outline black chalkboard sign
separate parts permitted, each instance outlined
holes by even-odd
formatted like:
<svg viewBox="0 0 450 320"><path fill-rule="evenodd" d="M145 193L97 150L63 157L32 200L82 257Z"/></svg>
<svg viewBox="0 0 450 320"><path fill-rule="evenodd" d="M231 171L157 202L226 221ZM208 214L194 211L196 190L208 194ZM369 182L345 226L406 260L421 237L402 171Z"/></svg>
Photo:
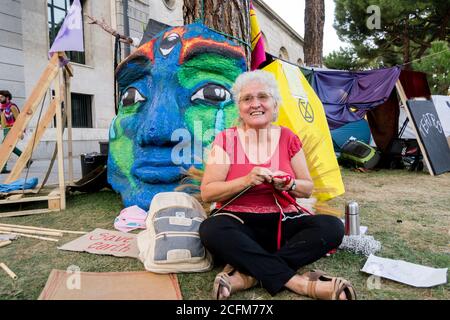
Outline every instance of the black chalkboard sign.
<svg viewBox="0 0 450 320"><path fill-rule="evenodd" d="M407 102L406 111L413 124L418 139L419 145L426 161L429 170L432 175L438 175L448 171L450 171L450 149L433 102L429 100L408 100Z"/></svg>

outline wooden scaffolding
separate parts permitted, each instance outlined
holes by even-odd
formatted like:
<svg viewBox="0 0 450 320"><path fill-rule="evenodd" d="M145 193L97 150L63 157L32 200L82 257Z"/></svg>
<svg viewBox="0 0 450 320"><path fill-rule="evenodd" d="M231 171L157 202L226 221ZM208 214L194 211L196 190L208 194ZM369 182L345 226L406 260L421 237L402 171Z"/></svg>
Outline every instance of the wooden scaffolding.
<svg viewBox="0 0 450 320"><path fill-rule="evenodd" d="M33 117L48 91L53 89L54 96L50 98L50 103L45 113L40 119L22 154L3 183L8 184L18 179L30 159L33 152L37 147L43 135L56 116L56 153L58 173L58 187L46 195L38 194L46 181L46 178L39 188L32 190L18 190L13 192L5 199L0 201L0 205L40 201L48 201L48 208L44 209L30 210L0 213L0 217L6 217L35 214L64 210L66 207L63 146L63 134L64 126L62 114L62 106L63 102L68 121L69 181L73 180L72 159L70 78L73 74L72 66L66 62L67 58L63 52L52 55L49 62L25 103L16 121L0 146L0 168L4 167L16 145ZM47 177L51 170L51 165Z"/></svg>

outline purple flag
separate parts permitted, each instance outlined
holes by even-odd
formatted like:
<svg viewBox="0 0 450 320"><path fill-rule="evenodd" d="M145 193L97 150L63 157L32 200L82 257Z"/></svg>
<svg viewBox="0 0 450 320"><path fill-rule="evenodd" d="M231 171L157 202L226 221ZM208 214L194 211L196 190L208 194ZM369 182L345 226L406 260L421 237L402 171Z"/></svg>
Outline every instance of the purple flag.
<svg viewBox="0 0 450 320"><path fill-rule="evenodd" d="M68 11L63 23L49 51L49 56L51 56L53 52L64 51L84 51L83 36L83 30L81 10L80 0L74 0Z"/></svg>

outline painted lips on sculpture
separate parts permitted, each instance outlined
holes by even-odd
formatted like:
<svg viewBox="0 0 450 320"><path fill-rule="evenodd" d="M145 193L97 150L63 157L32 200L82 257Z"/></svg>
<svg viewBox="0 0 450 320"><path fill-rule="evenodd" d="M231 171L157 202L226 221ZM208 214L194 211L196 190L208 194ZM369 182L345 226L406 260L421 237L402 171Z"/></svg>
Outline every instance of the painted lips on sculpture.
<svg viewBox="0 0 450 320"><path fill-rule="evenodd" d="M182 168L173 166L171 167L150 167L136 168L132 168L132 172L134 176L135 176L140 180L146 183L153 184L174 182L180 180L182 177Z"/></svg>
<svg viewBox="0 0 450 320"><path fill-rule="evenodd" d="M182 177L183 173L182 167L174 165L170 158L163 159L163 157L154 156L150 156L141 160L137 160L134 164L131 169L131 173L138 179L146 183L153 184L163 183L167 183L179 181Z"/></svg>

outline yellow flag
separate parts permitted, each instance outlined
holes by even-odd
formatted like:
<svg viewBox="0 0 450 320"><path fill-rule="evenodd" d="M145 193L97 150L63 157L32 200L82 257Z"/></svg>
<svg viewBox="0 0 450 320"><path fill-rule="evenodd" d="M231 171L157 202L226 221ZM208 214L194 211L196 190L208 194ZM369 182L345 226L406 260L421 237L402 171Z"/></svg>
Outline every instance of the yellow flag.
<svg viewBox="0 0 450 320"><path fill-rule="evenodd" d="M313 196L320 201L325 201L340 195L345 192L340 170L333 148L332 140L323 106L320 100L298 67L294 65L278 60L276 60L262 69L273 73L278 83L282 99L282 104L279 111L278 124L289 128L298 135L303 144L303 148L310 173L314 183Z"/></svg>

